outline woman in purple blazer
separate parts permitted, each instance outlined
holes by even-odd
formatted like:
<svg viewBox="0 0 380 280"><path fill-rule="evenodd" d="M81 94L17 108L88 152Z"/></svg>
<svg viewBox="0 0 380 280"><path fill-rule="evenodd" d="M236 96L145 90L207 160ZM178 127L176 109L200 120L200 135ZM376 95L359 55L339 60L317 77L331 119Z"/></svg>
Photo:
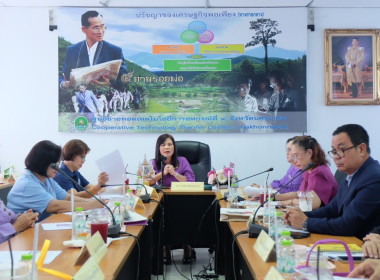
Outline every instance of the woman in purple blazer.
<svg viewBox="0 0 380 280"><path fill-rule="evenodd" d="M163 134L157 139L155 155L155 159L151 162L156 173L153 179L157 182L161 181L162 176L161 171L161 162L165 162L164 169L164 186L169 186L170 188L172 182L195 182L195 176L191 168L189 163L186 158L178 156L177 155L174 138L168 134ZM155 183L152 179L151 183L154 184Z"/></svg>
<svg viewBox="0 0 380 280"><path fill-rule="evenodd" d="M156 174L150 182L151 186L162 179L161 164L165 164L163 169L164 175L163 185L170 186L172 182L195 182L195 176L186 158L177 156L175 141L172 135L168 134L163 134L158 137L156 144L155 159L151 161ZM197 258L194 249L192 249L190 245L184 245L184 253L182 261L185 264L190 263ZM171 258L170 245L166 244L164 247L164 264L171 264Z"/></svg>

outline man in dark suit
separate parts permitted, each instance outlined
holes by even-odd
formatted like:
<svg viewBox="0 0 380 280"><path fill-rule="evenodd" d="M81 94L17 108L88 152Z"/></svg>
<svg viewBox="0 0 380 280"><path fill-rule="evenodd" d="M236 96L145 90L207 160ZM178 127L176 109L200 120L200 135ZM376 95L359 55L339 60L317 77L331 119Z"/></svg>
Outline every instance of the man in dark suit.
<svg viewBox="0 0 380 280"><path fill-rule="evenodd" d="M304 213L299 208L289 209L285 216L286 222L295 228L307 230L311 232L333 235L348 236L355 236L361 239L371 230L377 225L380 225L380 164L370 156L369 137L364 128L356 124L348 124L337 128L333 133L332 144L332 149L329 153L333 158L336 165L339 170L347 174L346 180L341 180L339 187L338 193L328 205L316 210Z"/></svg>
<svg viewBox="0 0 380 280"><path fill-rule="evenodd" d="M74 86L75 82L70 75L71 70L75 68L90 66L114 60L121 59L122 61L119 72L118 77L116 81L110 81L107 75L103 75L97 79L90 82L96 85L109 85L112 83L114 87L116 83L120 83L123 74L127 74L127 68L124 61L124 57L121 48L103 40L106 28L103 21L103 17L96 11L88 11L81 16L82 27L82 32L86 35L86 39L83 41L68 47L62 71L64 76L60 78L60 87L64 89L69 87Z"/></svg>

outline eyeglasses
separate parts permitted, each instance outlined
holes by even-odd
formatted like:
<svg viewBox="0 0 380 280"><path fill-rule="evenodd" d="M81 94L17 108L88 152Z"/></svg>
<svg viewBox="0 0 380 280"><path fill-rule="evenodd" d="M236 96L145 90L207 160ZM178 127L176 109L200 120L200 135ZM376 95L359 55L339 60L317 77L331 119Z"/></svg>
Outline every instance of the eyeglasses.
<svg viewBox="0 0 380 280"><path fill-rule="evenodd" d="M337 155L339 158L343 158L345 155L345 151L347 151L359 145L354 145L348 148L343 148L336 150L338 149L332 149L332 150L328 152L329 156L332 158Z"/></svg>
<svg viewBox="0 0 380 280"><path fill-rule="evenodd" d="M107 26L103 25L101 26L96 26L89 28L91 27L87 27L87 29L90 29L95 32L103 31L107 30Z"/></svg>
<svg viewBox="0 0 380 280"><path fill-rule="evenodd" d="M292 158L294 161L298 160L300 155L304 154L306 152L303 152L299 154L298 153L294 154L292 154Z"/></svg>
<svg viewBox="0 0 380 280"><path fill-rule="evenodd" d="M85 162L86 158L86 156L80 156L83 161Z"/></svg>

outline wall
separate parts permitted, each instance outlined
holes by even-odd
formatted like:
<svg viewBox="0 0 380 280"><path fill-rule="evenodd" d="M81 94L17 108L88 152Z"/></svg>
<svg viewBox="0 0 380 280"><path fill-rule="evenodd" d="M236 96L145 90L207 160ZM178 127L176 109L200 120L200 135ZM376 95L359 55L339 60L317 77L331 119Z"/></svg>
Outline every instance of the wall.
<svg viewBox="0 0 380 280"><path fill-rule="evenodd" d="M17 173L22 172L24 158L35 143L46 138L60 145L73 138L79 138L86 142L92 150L87 157L86 163L81 171L91 181L95 182L99 171L93 161L117 148L121 151L124 161L128 163L130 172L135 172L139 161L143 159L145 152L148 158L154 157L154 146L158 134L119 135L71 133L58 133L57 102L57 32L48 31L48 8L7 8L1 7L0 12L0 25L2 29L0 48L0 164L3 168L15 163ZM342 8L336 9L314 8L316 30L308 33L308 133L316 137L326 151L330 149L332 132L337 126L347 123L360 123L367 129L371 138L373 158L380 158L379 140L380 134L376 121L380 115L380 106L324 106L324 44L323 29L328 28L380 28L378 20L380 9L354 9ZM285 133L281 134L258 134L254 135L236 134L178 134L174 135L177 140L195 140L207 143L211 146L212 164L217 169L232 162L236 164L237 174L242 178L266 169L270 167L274 168L269 180L279 177L284 174L288 166L285 159L285 142L292 134ZM255 181L260 184L264 183L266 175L260 175ZM337 169L332 163L331 168L333 172ZM246 183L253 182L247 179Z"/></svg>

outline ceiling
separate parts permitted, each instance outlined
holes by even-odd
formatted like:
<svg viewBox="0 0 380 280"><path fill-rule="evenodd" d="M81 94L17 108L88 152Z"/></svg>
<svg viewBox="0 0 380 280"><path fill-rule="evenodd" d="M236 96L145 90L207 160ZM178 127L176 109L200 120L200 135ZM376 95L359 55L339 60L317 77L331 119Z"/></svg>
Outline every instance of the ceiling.
<svg viewBox="0 0 380 280"><path fill-rule="evenodd" d="M0 0L0 7L59 7L63 6L82 7L99 7L103 6L114 7L206 7L214 8L223 7L306 7L323 8L321 7L338 8L347 7L372 8L380 8L380 0L364 0L360 1L354 0L232 0L180 0L148 0L144 1L138 0L60 0Z"/></svg>

